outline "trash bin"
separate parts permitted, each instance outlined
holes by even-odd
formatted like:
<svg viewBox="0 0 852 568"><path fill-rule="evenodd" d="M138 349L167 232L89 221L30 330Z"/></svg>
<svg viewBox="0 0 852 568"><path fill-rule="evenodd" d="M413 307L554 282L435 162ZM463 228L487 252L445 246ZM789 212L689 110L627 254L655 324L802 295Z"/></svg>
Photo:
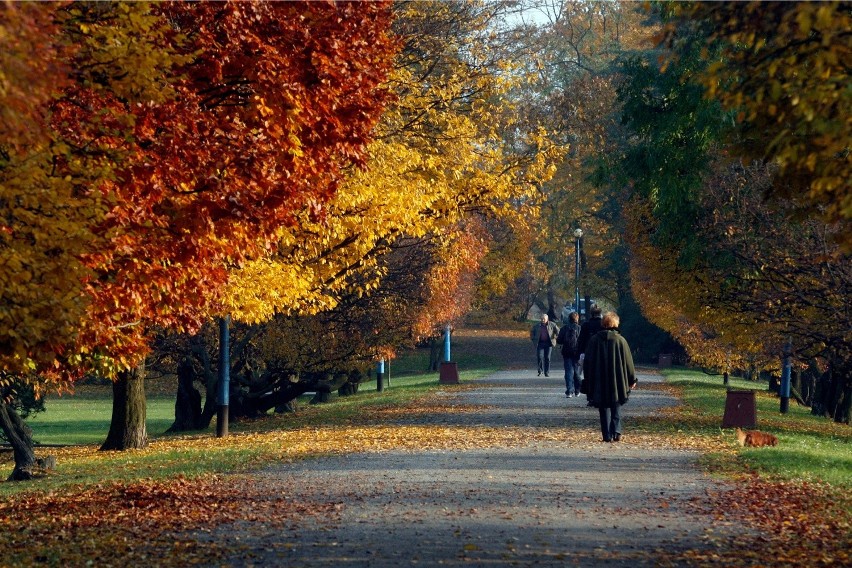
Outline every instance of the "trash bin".
<svg viewBox="0 0 852 568"><path fill-rule="evenodd" d="M722 424L722 428L732 428L736 427L751 428L756 427L756 402L755 391L751 390L738 390L728 389L727 394L725 408Z"/></svg>

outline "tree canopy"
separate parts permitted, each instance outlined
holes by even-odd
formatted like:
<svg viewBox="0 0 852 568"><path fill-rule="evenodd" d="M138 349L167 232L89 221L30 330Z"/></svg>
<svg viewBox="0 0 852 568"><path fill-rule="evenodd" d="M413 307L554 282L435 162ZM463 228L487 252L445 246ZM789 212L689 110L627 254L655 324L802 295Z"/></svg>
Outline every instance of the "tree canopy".
<svg viewBox="0 0 852 568"><path fill-rule="evenodd" d="M68 85L43 113L48 117L53 147L44 149L47 192L38 203L63 205L71 196L81 201L56 214L36 216L72 237L82 233L83 241L73 252L69 279L85 286L83 298L72 289L67 293L87 310L58 323L78 328L71 347L65 335L50 343L46 357L36 334L25 334L5 349L18 359L6 358L8 371L49 368L52 363L79 368L82 362L108 375L135 365L146 353L151 328L196 329L207 317L228 277L228 268L264 254L274 243L278 227L294 225L297 213L307 210L316 218L323 216L323 204L335 193L344 166L364 164L366 144L388 95L383 85L396 44L391 34L389 4L237 3L40 5L39 10L50 13L61 31L52 41L70 45ZM32 162L18 161L3 170L29 188L35 180L23 170ZM17 236L27 217L21 207L8 214L5 234ZM65 217L83 216L76 231L62 228ZM57 252L48 249L27 265L50 262ZM23 322L41 319L26 307ZM44 294L40 279L29 279L30 286ZM51 241L73 244L76 240L58 237ZM49 354L67 350L61 359ZM74 262L83 266L74 274Z"/></svg>

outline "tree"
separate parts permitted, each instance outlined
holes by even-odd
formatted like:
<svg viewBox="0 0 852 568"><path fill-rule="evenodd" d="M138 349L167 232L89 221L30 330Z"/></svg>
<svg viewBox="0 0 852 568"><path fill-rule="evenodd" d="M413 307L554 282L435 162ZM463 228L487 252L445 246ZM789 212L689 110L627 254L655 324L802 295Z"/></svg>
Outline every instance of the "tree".
<svg viewBox="0 0 852 568"><path fill-rule="evenodd" d="M388 33L390 18L387 4L232 4L164 5L164 14L189 40L180 46L184 53L196 54L175 83L178 96L168 114L157 113L139 135L145 159L135 164L127 197L144 195L150 208L139 214L140 200L126 200L134 205L114 218L134 239L118 243L122 254L110 257L100 271L123 276L114 286L100 288L102 300L94 304L108 310L116 295L130 296L142 284L148 289L154 276L162 277L159 293L142 296L137 313L125 311L124 318L143 322L138 331L141 346L146 345L145 331L155 325L178 330L197 328L220 296L229 266L265 252L278 228L295 223L294 212L308 209L320 216L322 203L334 194L342 166L363 160L361 150L386 98L381 85L395 44ZM128 431L127 425L113 422L113 429Z"/></svg>
<svg viewBox="0 0 852 568"><path fill-rule="evenodd" d="M107 208L100 199L81 188L81 181L92 177L80 170L57 175L57 164L68 160L69 150L51 131L44 108L70 83L68 53L50 11L42 5L7 3L0 7L0 205L0 313L0 407L2 435L14 448L15 466L10 479L26 479L35 474L36 462L31 433L23 418L38 405L39 397L47 390L67 388L67 383L54 372L59 361L67 357L87 305L83 293L87 271L80 257L96 237L91 227L102 220Z"/></svg>
<svg viewBox="0 0 852 568"><path fill-rule="evenodd" d="M661 69L649 58L628 61L627 78L619 93L624 103L624 120L633 133L622 172L633 190L626 212L630 227L641 228L630 232L632 286L644 313L684 345L693 363L723 369L767 370L778 374L784 344L792 339L799 368L805 368L813 358L822 360L839 376L845 376L849 367L849 316L845 301L850 285L849 260L838 244L842 223L826 224L819 217L797 218L798 201L781 198L765 201L764 195L783 195L778 163L757 162L744 166L737 158L739 128L735 120L717 120L723 110L717 101L706 98L697 78L704 77L708 56L704 39L708 32L700 25L680 28Z"/></svg>
<svg viewBox="0 0 852 568"><path fill-rule="evenodd" d="M674 11L677 17L667 31L670 41L678 35L685 21L704 26L708 48L704 51L710 64L699 79L709 96L719 100L725 108L736 113L740 129L739 151L746 157L763 159L777 164L782 183L773 184L768 193L796 205L797 214L817 215L830 224L840 222L842 230L835 233L847 252L852 242L852 195L848 181L852 176L852 163L848 134L852 125L852 94L849 89L849 61L852 57L852 10L848 2L833 1L819 3L797 2L702 2L678 5Z"/></svg>
<svg viewBox="0 0 852 568"><path fill-rule="evenodd" d="M2 298L0 313L0 371L4 374L25 374L52 366L57 356L74 339L85 305L82 296L84 268L79 258L87 242L94 238L90 227L103 217L104 209L95 199L83 194L70 177L56 177L54 160L66 153L62 147L52 141L45 116L39 112L68 80L63 46L53 41L57 31L48 11L33 4L6 4L0 8L0 38L4 43L0 60L0 267L0 291Z"/></svg>
<svg viewBox="0 0 852 568"><path fill-rule="evenodd" d="M582 252L581 289L590 295L617 305L619 299L618 272L613 261L620 240L619 191L612 192L607 184L596 183L592 176L600 156L610 155L616 149L620 133L615 92L618 76L614 63L625 52L637 48L654 29L645 23L646 17L637 4L613 2L533 2L524 2L522 15L530 12L542 15L509 32L507 56L516 59L530 78L530 82L520 86L513 95L519 100L520 114L541 120L569 150L559 164L553 179L539 187L540 217L533 250L538 262L547 269L539 286L543 297L537 300L551 315L560 313L561 305L553 305L556 298L574 297L574 230L580 226L584 233Z"/></svg>
<svg viewBox="0 0 852 568"><path fill-rule="evenodd" d="M59 24L56 44L75 46L61 61L69 68L68 86L46 108L39 109L54 145L46 176L61 190L83 201L82 206L33 215L19 207L10 213L12 233L32 218L69 233L68 243L83 242L69 254L82 269L72 272L70 296L84 307L50 316L51 324L77 328L57 341L62 349L49 344L28 368L63 380L90 371L115 378L116 412L105 448L144 446L144 390L134 387L154 329L194 330L206 319L227 277L227 268L267 251L279 226L294 223L293 212L308 208L319 218L322 205L335 191L343 167L363 162L363 148L387 96L382 84L395 44L389 32L390 16L388 3L350 4L231 3L154 5L98 3L38 6ZM69 213L83 216L83 229L72 232L62 228ZM26 190L38 179L19 169L14 172ZM23 311L39 325L44 315L24 305ZM35 295L45 295L38 278L27 280Z"/></svg>
<svg viewBox="0 0 852 568"><path fill-rule="evenodd" d="M343 375L382 355L388 357L401 345L436 335L437 330L460 316L472 295L474 277L489 237L481 230L483 217L522 222L521 208L513 204L549 175L548 160L553 154L546 140L533 128L517 147L506 144L500 129L512 127L511 114L500 109L508 80L488 49L487 23L495 8L473 3L408 3L397 5L395 29L404 43L388 82L398 99L387 108L376 130L365 171L352 169L337 195L326 205L323 219L303 211L295 225L280 229L275 252L232 271L222 310L261 329L253 344L272 333L288 335L266 344L262 362L252 362L252 368L267 368L253 384L254 392L296 393L300 387L310 391L318 374ZM314 345L303 342L294 321L306 329L330 330L351 340L344 348L329 348L330 355L315 352ZM395 266L399 258L411 259L405 251L416 251L419 270ZM231 369L236 377L241 364L235 361ZM400 290L385 290L393 284ZM364 334L364 329L382 332Z"/></svg>

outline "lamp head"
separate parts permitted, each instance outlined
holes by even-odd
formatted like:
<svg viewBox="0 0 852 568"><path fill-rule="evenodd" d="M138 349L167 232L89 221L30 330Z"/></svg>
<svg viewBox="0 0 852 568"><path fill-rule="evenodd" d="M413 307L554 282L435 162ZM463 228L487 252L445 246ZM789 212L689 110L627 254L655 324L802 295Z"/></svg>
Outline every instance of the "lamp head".
<svg viewBox="0 0 852 568"><path fill-rule="evenodd" d="M574 233L575 238L581 238L583 234L583 232L580 228L576 228L578 229L575 229L573 235Z"/></svg>

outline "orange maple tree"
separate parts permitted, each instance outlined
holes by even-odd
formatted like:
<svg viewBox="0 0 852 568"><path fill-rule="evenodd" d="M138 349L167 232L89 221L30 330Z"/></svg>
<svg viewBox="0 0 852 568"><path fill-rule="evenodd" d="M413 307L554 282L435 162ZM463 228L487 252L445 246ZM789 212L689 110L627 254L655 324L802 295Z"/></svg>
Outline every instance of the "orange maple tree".
<svg viewBox="0 0 852 568"><path fill-rule="evenodd" d="M140 3L44 4L37 8L59 24L56 45L74 47L67 56L70 83L41 115L49 117L52 142L47 178L62 180L73 197L87 201L96 213L81 223L90 236L82 250L70 255L83 264L75 274L83 286L84 314L75 313L76 337L59 344L26 344L24 357L33 370L52 376L57 385L86 371L116 378L113 425L124 424L110 433L105 448L141 447L146 443L141 369L153 329L195 330L214 310L229 267L261 255L274 245L273 232L280 226L294 223L295 213L307 210L321 218L324 204L335 192L343 168L363 163L364 147L388 97L382 85L395 51L389 3L226 3ZM14 234L22 220L12 215L4 228Z"/></svg>
<svg viewBox="0 0 852 568"><path fill-rule="evenodd" d="M172 68L173 98L160 104L133 104L115 92L103 93L83 86L59 103L56 116L65 119L83 103L91 110L80 119L84 126L95 123L99 112L132 117L132 144L120 149L129 153L113 180L106 181L100 189L114 197L114 205L100 231L110 235L108 245L85 258L98 277L89 282L93 306L79 345L98 347L120 370L132 367L147 350L147 333L152 325L181 330L199 327L227 277L226 267L264 253L272 244L273 233L280 225L293 224L294 213L308 208L321 215L323 202L334 193L343 166L362 160L362 148L386 98L380 87L394 44L388 32L389 16L386 4L264 3L188 4L176 3L157 8L186 39L176 49L189 60ZM84 127L69 120L78 132L65 132L80 144L92 143Z"/></svg>

